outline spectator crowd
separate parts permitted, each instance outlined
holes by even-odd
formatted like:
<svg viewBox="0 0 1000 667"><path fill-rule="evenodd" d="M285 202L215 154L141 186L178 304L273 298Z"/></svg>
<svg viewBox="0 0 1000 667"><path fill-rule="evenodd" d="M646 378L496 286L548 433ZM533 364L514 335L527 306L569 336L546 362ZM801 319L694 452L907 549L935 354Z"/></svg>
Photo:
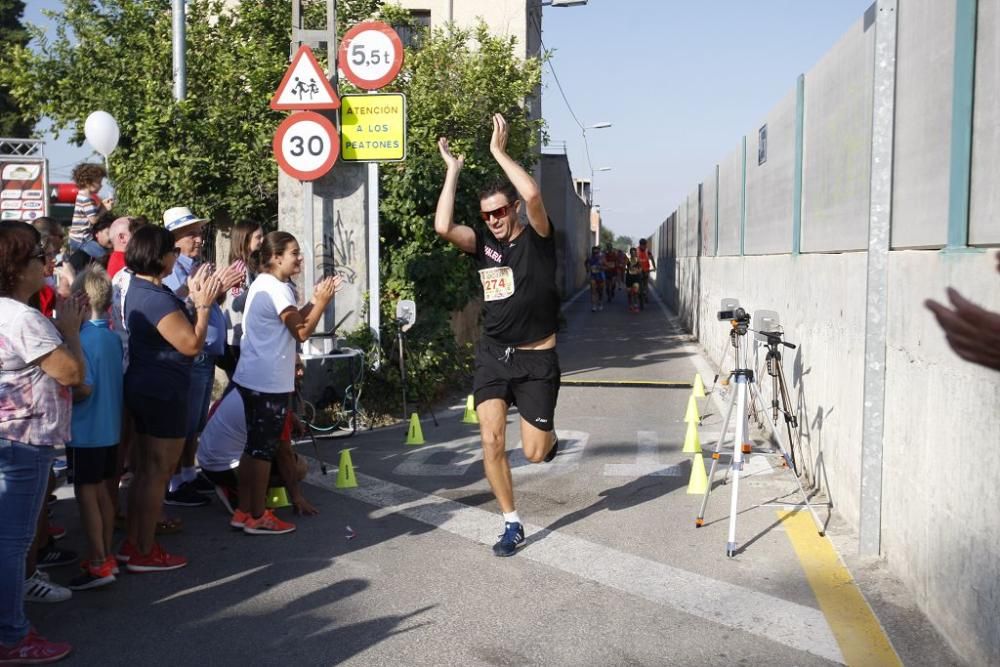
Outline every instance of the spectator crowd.
<svg viewBox="0 0 1000 667"><path fill-rule="evenodd" d="M73 593L112 585L121 572L146 573L174 570L188 565L186 557L166 551L157 537L184 529L180 520L167 514L166 506L203 506L215 495L228 513L230 527L251 535L284 534L296 529L266 505L268 487L285 486L296 512L315 514L298 485L306 470L290 445L296 423L289 407L302 371L296 347L311 336L340 283L339 277L323 278L315 287L311 301L301 306L294 281L301 271L303 255L294 236L282 231L265 234L261 225L247 220L231 227L230 264L220 268L202 259L206 219L181 206L162 212L162 226L144 218L114 215L114 201L97 197L107 173L100 165L82 164L73 171L79 191L69 232L51 218L0 222L0 517L0 664L56 662L71 651L70 644L43 639L28 622L24 603L54 603L69 599ZM67 529L49 521L57 479L54 468L64 449L87 551L79 556L56 545ZM78 572L61 584L49 577L54 568L80 563ZM225 372L229 384L211 410L217 368ZM116 527L124 535L115 543Z"/></svg>

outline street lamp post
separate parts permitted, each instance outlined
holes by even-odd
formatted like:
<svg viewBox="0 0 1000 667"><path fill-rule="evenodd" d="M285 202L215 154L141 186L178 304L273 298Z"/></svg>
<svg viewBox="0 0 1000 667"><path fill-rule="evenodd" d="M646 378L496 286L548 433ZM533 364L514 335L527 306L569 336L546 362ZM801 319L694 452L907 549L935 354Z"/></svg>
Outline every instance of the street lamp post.
<svg viewBox="0 0 1000 667"><path fill-rule="evenodd" d="M598 224L595 230L594 245L600 245L600 229L602 221L600 207L597 203L596 205L594 192L596 191L594 173L611 171L612 167L602 167L595 169L591 168L591 176L590 191L591 205L592 209L596 210L598 217Z"/></svg>

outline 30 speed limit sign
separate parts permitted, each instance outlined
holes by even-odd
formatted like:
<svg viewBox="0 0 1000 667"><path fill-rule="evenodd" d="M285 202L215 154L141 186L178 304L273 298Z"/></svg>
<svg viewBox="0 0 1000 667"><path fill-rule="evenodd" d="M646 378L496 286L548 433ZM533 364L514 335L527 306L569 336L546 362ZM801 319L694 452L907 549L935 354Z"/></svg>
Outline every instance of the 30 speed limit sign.
<svg viewBox="0 0 1000 667"><path fill-rule="evenodd" d="M355 25L345 35L340 45L338 56L338 63L347 79L364 90L376 90L385 86L393 80L399 72L403 63L403 45L397 33L386 23L375 21L367 21Z"/></svg>
<svg viewBox="0 0 1000 667"><path fill-rule="evenodd" d="M315 112L308 111L293 114L285 119L277 129L273 142L273 150L277 161L282 170L291 176L300 180L307 181L318 179L329 171L338 158L340 149L340 140L337 132L330 120Z"/></svg>

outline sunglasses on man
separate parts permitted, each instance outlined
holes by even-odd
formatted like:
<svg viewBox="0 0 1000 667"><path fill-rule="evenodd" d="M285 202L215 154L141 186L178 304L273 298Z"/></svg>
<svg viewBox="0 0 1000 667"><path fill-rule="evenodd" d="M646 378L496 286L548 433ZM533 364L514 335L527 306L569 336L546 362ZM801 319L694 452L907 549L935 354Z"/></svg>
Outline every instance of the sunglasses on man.
<svg viewBox="0 0 1000 667"><path fill-rule="evenodd" d="M481 216L484 222L488 222L491 218L499 220L507 216L512 205L508 204L489 211L481 211Z"/></svg>

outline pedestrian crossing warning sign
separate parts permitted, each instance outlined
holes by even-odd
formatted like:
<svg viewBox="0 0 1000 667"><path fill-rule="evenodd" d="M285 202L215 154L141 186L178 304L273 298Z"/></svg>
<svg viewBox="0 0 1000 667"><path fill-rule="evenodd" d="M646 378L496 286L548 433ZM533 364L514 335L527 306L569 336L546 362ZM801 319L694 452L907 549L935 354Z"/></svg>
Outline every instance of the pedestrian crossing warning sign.
<svg viewBox="0 0 1000 667"><path fill-rule="evenodd" d="M404 160L406 153L406 100L403 94L368 94L364 95L344 95L340 112L341 124L341 160L375 162Z"/></svg>
<svg viewBox="0 0 1000 667"><path fill-rule="evenodd" d="M305 110L336 109L340 107L340 100L318 63L311 49L306 45L302 45L290 64L278 89L269 104L273 110Z"/></svg>

